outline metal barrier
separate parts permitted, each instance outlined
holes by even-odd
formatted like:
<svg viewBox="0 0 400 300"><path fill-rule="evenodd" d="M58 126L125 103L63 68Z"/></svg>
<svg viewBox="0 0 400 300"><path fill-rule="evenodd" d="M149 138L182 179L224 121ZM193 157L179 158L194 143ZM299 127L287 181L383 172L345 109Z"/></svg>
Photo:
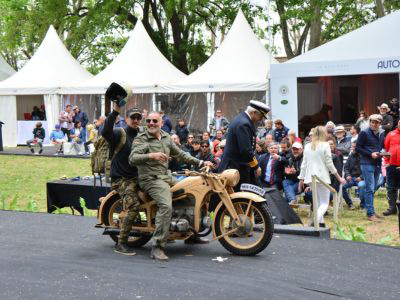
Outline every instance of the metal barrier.
<svg viewBox="0 0 400 300"><path fill-rule="evenodd" d="M339 207L338 202L338 195L337 191L328 184L321 180L318 176L314 175L312 175L312 190L313 212L313 218L314 226L318 231L320 226L319 225L317 212L319 204L318 202L317 187L317 181L323 185L330 190L333 194L333 198L334 218L334 222L338 223L338 211Z"/></svg>

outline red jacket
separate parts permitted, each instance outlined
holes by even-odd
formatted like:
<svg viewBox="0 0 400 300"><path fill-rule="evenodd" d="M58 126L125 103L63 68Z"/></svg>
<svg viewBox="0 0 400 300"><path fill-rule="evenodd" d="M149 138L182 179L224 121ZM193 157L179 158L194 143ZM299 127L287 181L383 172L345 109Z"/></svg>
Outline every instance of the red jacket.
<svg viewBox="0 0 400 300"><path fill-rule="evenodd" d="M387 134L387 135L384 142L384 146L386 151L391 153L391 157L385 157L385 162L390 165L393 165L400 166L400 129L398 128Z"/></svg>

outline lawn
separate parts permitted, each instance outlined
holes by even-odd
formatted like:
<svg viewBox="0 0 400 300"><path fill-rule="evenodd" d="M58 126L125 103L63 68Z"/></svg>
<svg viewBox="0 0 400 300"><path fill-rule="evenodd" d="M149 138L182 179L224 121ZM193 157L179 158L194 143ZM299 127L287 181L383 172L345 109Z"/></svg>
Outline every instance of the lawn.
<svg viewBox="0 0 400 300"><path fill-rule="evenodd" d="M0 155L0 192L6 195L6 206L7 210L13 197L18 193L18 205L23 211L27 207L31 197L37 204L40 212L47 212L46 189L46 182L65 176L69 178L81 176L91 175L90 164L90 160L86 159L34 157L24 156ZM358 226L365 230L365 237L368 242L377 243L385 241L386 244L394 246L400 246L397 216L384 217L380 223L372 223L367 220L364 212L360 210L350 211L345 207L339 214L339 226L349 232L348 225L354 229ZM375 206L378 214L381 214L387 207L387 202L384 188L377 192ZM333 211L330 207L329 214L325 219L328 227L332 228L332 236L336 236L335 227L332 221L333 215ZM308 221L308 212L304 209L296 210L306 225Z"/></svg>

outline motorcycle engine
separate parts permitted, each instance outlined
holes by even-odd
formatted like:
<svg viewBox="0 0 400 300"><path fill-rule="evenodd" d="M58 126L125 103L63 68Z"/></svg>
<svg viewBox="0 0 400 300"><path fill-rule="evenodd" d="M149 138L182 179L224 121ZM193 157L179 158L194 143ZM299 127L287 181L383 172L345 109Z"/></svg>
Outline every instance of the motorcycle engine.
<svg viewBox="0 0 400 300"><path fill-rule="evenodd" d="M172 218L170 228L171 231L180 232L185 232L189 231L189 229L194 227L194 213L195 201L193 197L187 197L182 199L173 201L173 207Z"/></svg>

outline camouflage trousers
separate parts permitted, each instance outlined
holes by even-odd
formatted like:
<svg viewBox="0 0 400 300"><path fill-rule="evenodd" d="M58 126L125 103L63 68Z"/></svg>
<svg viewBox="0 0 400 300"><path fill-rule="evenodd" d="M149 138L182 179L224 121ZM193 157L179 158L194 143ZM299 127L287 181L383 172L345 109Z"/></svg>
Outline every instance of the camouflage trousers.
<svg viewBox="0 0 400 300"><path fill-rule="evenodd" d="M119 238L119 243L124 242L126 243L128 239L130 231L138 214L140 204L137 192L137 179L135 178L131 179L127 178L120 178L112 181L112 189L118 192L121 197L123 201L123 207L127 212L127 213L122 222Z"/></svg>

